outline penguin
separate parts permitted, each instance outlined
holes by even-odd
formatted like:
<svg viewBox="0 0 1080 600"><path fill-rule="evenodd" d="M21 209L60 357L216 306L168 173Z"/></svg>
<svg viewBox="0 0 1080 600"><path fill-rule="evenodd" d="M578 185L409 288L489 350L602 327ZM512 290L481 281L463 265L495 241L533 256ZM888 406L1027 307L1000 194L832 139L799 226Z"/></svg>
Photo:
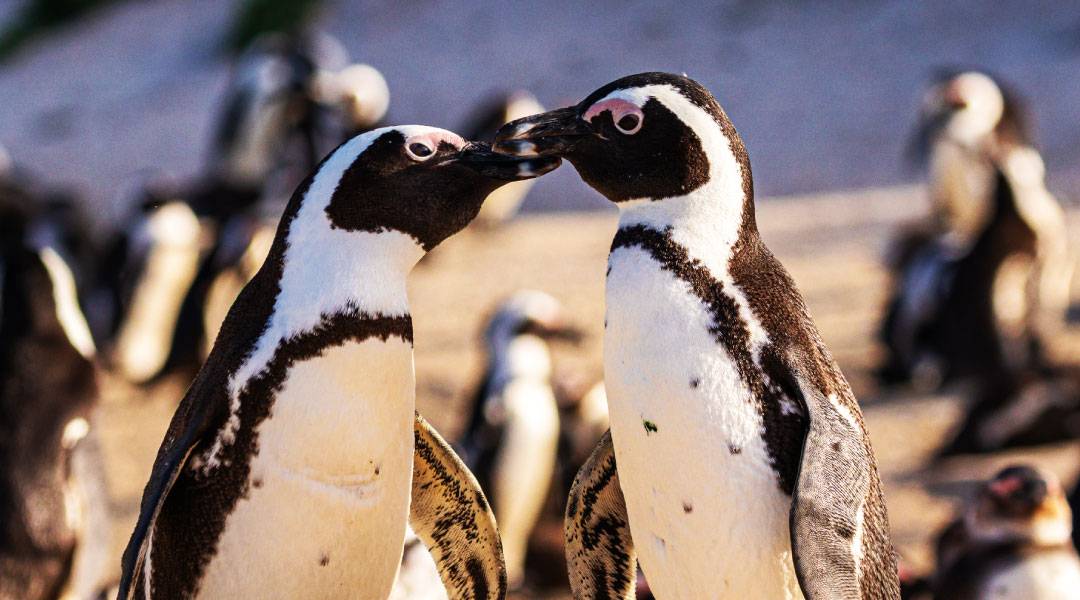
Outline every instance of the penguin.
<svg viewBox="0 0 1080 600"><path fill-rule="evenodd" d="M898 584L880 478L858 403L819 335L791 278L762 242L755 223L752 175L745 147L729 118L709 91L688 77L664 73L644 73L621 78L596 90L579 104L506 124L497 136L495 149L523 156L558 156L570 161L584 181L617 205L621 216L608 261L603 369L612 427L580 472L568 499L566 533L571 585L577 598L632 598L637 558L655 596L662 598L748 597L897 598Z"/></svg>
<svg viewBox="0 0 1080 600"><path fill-rule="evenodd" d="M28 599L93 598L102 590L109 558L110 536L103 460L97 440L95 412L98 400L93 341L80 308L73 273L56 248L47 244L37 217L7 196L0 196L0 597Z"/></svg>
<svg viewBox="0 0 1080 600"><path fill-rule="evenodd" d="M506 593L500 541L486 500L471 474L441 437L415 411L411 321L406 294L406 276L423 254L468 224L489 192L508 181L539 175L558 166L558 158L521 159L499 155L444 130L417 125L376 129L339 146L296 190L281 220L267 260L229 310L211 353L173 416L145 490L140 514L123 558L119 597L326 597L386 598L399 566L407 521L433 553L451 598L497 598Z"/></svg>
<svg viewBox="0 0 1080 600"><path fill-rule="evenodd" d="M474 398L468 424L458 443L466 462L489 497L502 537L510 590L519 589L525 582L526 556L530 537L540 518L557 472L560 446L560 412L552 382L552 359L547 338L571 336L575 332L567 325L562 305L553 297L537 290L521 290L502 302L487 324L484 335L488 356L488 365Z"/></svg>
<svg viewBox="0 0 1080 600"><path fill-rule="evenodd" d="M518 90L511 93L498 96L478 107L463 128L468 139L490 142L501 125L514 120L543 112L544 108L532 93L525 90ZM522 203L535 182L530 180L505 186L496 191L485 201L480 213L474 222L479 228L492 229L512 219L517 213Z"/></svg>
<svg viewBox="0 0 1080 600"><path fill-rule="evenodd" d="M1080 588L1080 558L1071 540L1072 516L1061 485L1053 475L1025 465L1006 467L983 485L972 502L964 509L960 517L943 531L937 543L937 565L933 583L934 597L942 600L1013 599L1058 599L1075 598Z"/></svg>
<svg viewBox="0 0 1080 600"><path fill-rule="evenodd" d="M1041 337L1063 326L1072 272L1063 210L1046 188L1042 158L1029 144L1018 104L986 75L971 72L957 75L932 89L929 104L934 107L924 129L936 132L933 157L942 156L942 173L931 177L931 188L936 208L929 225L901 239L894 264L896 282L879 335L888 353L877 373L885 384L912 382L922 389L933 389L953 379L1028 366ZM977 314L961 310L964 303L975 302L994 313L992 324L984 311ZM1000 342L1012 347L1000 355Z"/></svg>

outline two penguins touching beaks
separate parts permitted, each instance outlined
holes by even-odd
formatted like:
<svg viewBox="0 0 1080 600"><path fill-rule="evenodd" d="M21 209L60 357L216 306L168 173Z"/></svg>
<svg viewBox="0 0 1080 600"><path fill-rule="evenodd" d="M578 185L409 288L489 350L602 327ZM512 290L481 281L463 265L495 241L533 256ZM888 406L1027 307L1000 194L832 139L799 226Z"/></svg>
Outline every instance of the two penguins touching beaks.
<svg viewBox="0 0 1080 600"><path fill-rule="evenodd" d="M513 121L502 128L491 147L430 126L396 126L364 132L338 147L299 185L284 211L266 261L231 306L209 356L178 407L161 444L122 565L119 598L318 597L387 598L393 590L408 527L428 549L450 598L503 598L508 590L502 543L485 492L448 444L416 411L412 324L406 291L408 274L426 253L474 220L487 196L507 183L541 176L568 159L586 183L619 206L619 223L609 258L604 364L612 428L583 466L570 491L565 525L570 583L578 598L633 598L639 559L653 591L662 598L898 598L897 570L876 462L856 398L816 331L794 282L758 236L749 156L731 121L707 88L684 76L645 72L615 80L572 106Z"/></svg>

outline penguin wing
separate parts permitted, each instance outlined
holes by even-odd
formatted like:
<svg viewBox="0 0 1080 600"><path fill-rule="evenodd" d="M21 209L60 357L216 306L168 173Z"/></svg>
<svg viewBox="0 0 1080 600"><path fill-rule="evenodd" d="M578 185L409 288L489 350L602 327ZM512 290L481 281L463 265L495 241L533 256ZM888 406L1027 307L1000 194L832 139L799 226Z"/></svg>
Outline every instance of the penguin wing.
<svg viewBox="0 0 1080 600"><path fill-rule="evenodd" d="M417 412L414 425L415 451L409 525L432 553L450 600L505 598L507 589L507 578L501 541L492 511L475 477L440 435Z"/></svg>
<svg viewBox="0 0 1080 600"><path fill-rule="evenodd" d="M201 380L197 379L175 413L158 453L148 482L144 490L140 512L136 525L122 558L122 570L117 599L128 600L134 596L136 583L145 561L148 545L149 534L164 502L199 440L211 428L214 405L228 407L228 400L223 391L218 402L204 402L199 392Z"/></svg>
<svg viewBox="0 0 1080 600"><path fill-rule="evenodd" d="M610 430L604 436L576 476L568 498L565 521L566 552L573 597L584 599L616 599L633 600L636 592L636 559L624 497L620 485Z"/></svg>
<svg viewBox="0 0 1080 600"><path fill-rule="evenodd" d="M857 599L862 598L859 569L863 551L863 523L865 504L871 488L872 458L864 441L864 432L854 413L834 394L826 395L800 376L800 386L809 416L809 424L802 451L800 471L794 492L790 517L793 558L798 579L807 600Z"/></svg>

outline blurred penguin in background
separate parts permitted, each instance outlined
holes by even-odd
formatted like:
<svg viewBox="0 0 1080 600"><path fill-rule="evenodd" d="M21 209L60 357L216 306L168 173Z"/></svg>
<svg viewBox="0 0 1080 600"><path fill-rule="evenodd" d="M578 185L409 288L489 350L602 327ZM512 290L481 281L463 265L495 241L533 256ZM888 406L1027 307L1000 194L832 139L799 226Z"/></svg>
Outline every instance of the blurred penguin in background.
<svg viewBox="0 0 1080 600"><path fill-rule="evenodd" d="M1045 186L1045 171L1040 155L1029 145L1018 102L988 76L974 71L946 76L929 90L923 113L919 147L930 162L930 184L933 212L925 222L903 234L893 251L894 289L880 333L889 353L878 373L884 383L914 382L919 388L932 389L952 379L1026 368L1041 352L1040 336L1058 330L1063 323L1071 274L1063 210Z"/></svg>
<svg viewBox="0 0 1080 600"><path fill-rule="evenodd" d="M577 332L570 327L559 301L542 291L518 291L502 303L488 322L484 335L488 356L488 364L474 398L468 424L459 441L462 455L490 500L502 536L510 590L518 589L526 582L526 556L530 538L545 506L556 478L560 441L560 410L552 380L552 359L548 340L557 337L574 338Z"/></svg>
<svg viewBox="0 0 1080 600"><path fill-rule="evenodd" d="M0 597L21 599L92 598L101 592L104 573L108 572L109 534L104 468L94 429L94 412L98 396L93 360L95 348L79 305L74 276L46 233L51 227L46 214L42 221L10 194L0 196Z"/></svg>
<svg viewBox="0 0 1080 600"><path fill-rule="evenodd" d="M496 132L504 123L543 112L544 108L532 94L525 90L518 90L511 93L495 97L480 106L467 121L466 125L462 127L467 139L492 142ZM522 203L535 182L530 179L505 186L494 192L489 196L474 223L479 227L489 229L496 227L512 219L518 212Z"/></svg>
<svg viewBox="0 0 1080 600"><path fill-rule="evenodd" d="M139 384L148 383L169 372L193 374L201 363L232 300L262 262L284 202L295 187L342 138L343 132L374 126L385 114L389 99L384 79L371 66L350 64L341 43L324 34L293 36L270 34L257 39L238 59L228 88L204 176L193 185L156 185L142 192L129 226L115 237L100 268L101 289L95 297L95 311L107 315L95 328L100 338L110 340L110 363L126 380Z"/></svg>
<svg viewBox="0 0 1080 600"><path fill-rule="evenodd" d="M1012 466L1003 470L983 485L955 522L944 530L937 543L937 565L933 583L934 597L940 600L1022 599L1027 600L1070 599L1080 596L1080 561L1072 541L1072 514L1059 481L1051 474L1026 466Z"/></svg>

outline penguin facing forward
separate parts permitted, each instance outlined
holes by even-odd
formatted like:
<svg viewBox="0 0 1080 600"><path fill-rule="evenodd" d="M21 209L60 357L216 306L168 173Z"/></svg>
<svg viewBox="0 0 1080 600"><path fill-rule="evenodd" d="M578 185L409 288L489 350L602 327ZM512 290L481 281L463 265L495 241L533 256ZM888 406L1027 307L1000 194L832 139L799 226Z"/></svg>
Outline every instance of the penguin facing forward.
<svg viewBox="0 0 1080 600"><path fill-rule="evenodd" d="M406 276L423 254L469 223L486 195L505 182L542 174L558 165L558 159L520 159L499 155L444 130L414 125L374 130L339 146L298 188L284 214L266 262L233 304L211 353L179 407L166 434L143 496L141 513L124 556L119 597L320 597L344 595L384 599L392 588L408 521L434 554L452 598L497 598L506 592L501 546L486 500L467 469L434 430L415 414L411 319L406 296Z"/></svg>
<svg viewBox="0 0 1080 600"><path fill-rule="evenodd" d="M502 536L510 589L516 589L524 583L528 542L540 516L556 474L560 437L560 413L552 383L552 359L547 339L570 334L561 304L553 297L541 291L525 290L516 293L502 303L487 324L484 335L488 353L488 365L473 401L472 412L459 444L466 461L489 497Z"/></svg>
<svg viewBox="0 0 1080 600"><path fill-rule="evenodd" d="M103 463L94 428L94 414L98 397L92 339L79 306L73 274L55 247L41 244L40 224L6 196L0 200L0 597L28 599L91 598L100 592L108 559L110 539Z"/></svg>
<svg viewBox="0 0 1080 600"><path fill-rule="evenodd" d="M612 429L577 477L567 508L568 564L576 598L632 598L636 554L654 593L661 598L747 597L897 598L897 574L879 476L858 403L814 327L792 279L762 243L755 223L752 180L748 155L730 120L707 89L686 77L663 73L645 73L619 79L591 93L582 103L507 124L497 137L496 149L526 156L562 156L572 163L585 182L618 205L621 217L609 258L604 365Z"/></svg>
<svg viewBox="0 0 1080 600"><path fill-rule="evenodd" d="M935 598L953 600L1011 599L1042 600L1075 598L1080 591L1080 560L1071 539L1072 515L1063 490L1056 477L1027 466L1011 466L1001 471L982 486L976 497L965 509L959 519L945 529L937 543L937 564L933 585Z"/></svg>

